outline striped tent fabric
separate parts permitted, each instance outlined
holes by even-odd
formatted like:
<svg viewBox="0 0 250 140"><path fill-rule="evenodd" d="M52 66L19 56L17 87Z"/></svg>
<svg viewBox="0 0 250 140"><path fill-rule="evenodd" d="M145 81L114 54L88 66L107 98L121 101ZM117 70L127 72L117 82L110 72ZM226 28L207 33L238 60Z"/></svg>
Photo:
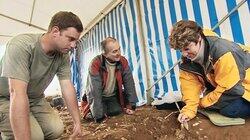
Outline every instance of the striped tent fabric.
<svg viewBox="0 0 250 140"><path fill-rule="evenodd" d="M180 20L193 20L195 21L204 28L212 28L226 15L243 0L138 0L137 2L133 0L127 0L120 5L119 5L113 10L84 36L83 36L79 42L77 59L79 64L79 77L81 88L81 93L83 93L87 75L89 63L94 56L101 53L100 43L105 37L110 36L117 38L121 46L122 54L127 58L135 80L137 93L139 100L137 105L142 105L146 103L147 98L145 90L171 67L174 65L181 56L180 52L170 49L168 41L168 37L173 24ZM219 35L227 39L243 44L250 45L250 28L249 24L250 16L250 4L249 0L245 0L244 4L218 27L214 31ZM153 88L151 91L153 98L167 97L166 100L172 101L169 92L173 92L177 100L181 99L178 67L176 67L164 78L157 84Z"/></svg>
<svg viewBox="0 0 250 140"><path fill-rule="evenodd" d="M113 10L103 19L96 25L84 36L80 39L78 47L78 57L80 70L80 74L81 92L83 95L86 82L88 72L88 68L91 61L96 55L101 54L100 42L106 38L106 37L111 36L117 39L120 44L121 48L121 52L128 60L130 68L133 74L136 85L136 89L138 98L138 105L145 104L146 100L145 96L145 92L147 85L145 71L145 67L144 62L145 62L142 45L141 39L138 38L140 33L138 27L139 27L138 22L138 13L136 9L138 9L135 4L134 1L130 0L123 3L118 6Z"/></svg>

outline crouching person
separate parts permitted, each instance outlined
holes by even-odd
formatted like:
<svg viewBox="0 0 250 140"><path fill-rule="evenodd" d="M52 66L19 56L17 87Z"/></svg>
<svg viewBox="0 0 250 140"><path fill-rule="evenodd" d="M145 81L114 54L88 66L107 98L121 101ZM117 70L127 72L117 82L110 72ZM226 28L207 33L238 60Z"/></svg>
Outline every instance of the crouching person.
<svg viewBox="0 0 250 140"><path fill-rule="evenodd" d="M221 114L228 117L240 117L244 118L250 116L250 53L249 48L241 46L234 42L229 41L216 36L210 31L204 30L193 21L179 21L174 25L169 38L170 46L175 49L181 51L183 57L183 61L180 66L180 73L181 91L183 95L183 100L186 104L183 108L178 118L180 122L188 121L196 116L198 107L216 110ZM204 93L202 98L199 97L202 92Z"/></svg>
<svg viewBox="0 0 250 140"><path fill-rule="evenodd" d="M129 67L128 62L125 57L121 56L120 52L120 48L119 44L115 38L109 37L100 43L104 52L104 53L95 57L92 61L89 68L89 72L87 84L86 93L87 99L91 113L93 117L96 122L100 122L107 116L112 116L117 115L123 112L127 114L133 114L136 106L137 99L133 77Z"/></svg>
<svg viewBox="0 0 250 140"><path fill-rule="evenodd" d="M63 95L74 122L73 136L81 135L81 126L79 109L77 105L76 94L71 79L69 59L68 52L76 46L76 42L79 38L80 34L83 29L80 19L74 14L70 12L59 12L54 15L50 23L47 34L23 34L15 37L7 44L6 51L0 64L0 130L3 140L15 139L16 140L31 140L56 139L60 137L64 130L64 125L57 112L51 108L49 103L44 99L44 92L55 75L58 77Z"/></svg>

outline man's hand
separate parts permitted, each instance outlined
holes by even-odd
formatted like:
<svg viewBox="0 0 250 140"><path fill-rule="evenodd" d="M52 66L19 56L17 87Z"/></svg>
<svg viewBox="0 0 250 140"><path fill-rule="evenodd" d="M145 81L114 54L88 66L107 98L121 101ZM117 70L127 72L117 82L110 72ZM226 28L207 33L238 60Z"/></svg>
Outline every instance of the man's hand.
<svg viewBox="0 0 250 140"><path fill-rule="evenodd" d="M181 123L183 123L189 121L190 119L188 116L183 113L180 113L178 117L178 121Z"/></svg>
<svg viewBox="0 0 250 140"><path fill-rule="evenodd" d="M136 112L130 109L125 108L125 113L129 115L131 115L135 113Z"/></svg>
<svg viewBox="0 0 250 140"><path fill-rule="evenodd" d="M81 137L82 136L81 129L81 124L76 124L74 125L73 134L72 133L71 138L76 138L74 137L80 136Z"/></svg>
<svg viewBox="0 0 250 140"><path fill-rule="evenodd" d="M67 107L67 108L72 116L74 123L74 127L72 137L80 136L81 132L81 127L80 114L77 101L76 94L75 90L71 81L69 80L60 80L60 84L62 91L63 96L65 100Z"/></svg>

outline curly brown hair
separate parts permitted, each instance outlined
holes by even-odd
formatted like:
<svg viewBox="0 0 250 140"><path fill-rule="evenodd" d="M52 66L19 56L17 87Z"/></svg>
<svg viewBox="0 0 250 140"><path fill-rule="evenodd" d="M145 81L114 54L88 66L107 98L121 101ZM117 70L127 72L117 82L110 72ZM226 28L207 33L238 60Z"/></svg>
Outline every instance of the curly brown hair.
<svg viewBox="0 0 250 140"><path fill-rule="evenodd" d="M181 20L174 24L169 37L169 41L170 47L176 50L179 50L187 46L192 42L198 43L198 40L201 35L202 39L204 37L203 30L196 22L189 20Z"/></svg>

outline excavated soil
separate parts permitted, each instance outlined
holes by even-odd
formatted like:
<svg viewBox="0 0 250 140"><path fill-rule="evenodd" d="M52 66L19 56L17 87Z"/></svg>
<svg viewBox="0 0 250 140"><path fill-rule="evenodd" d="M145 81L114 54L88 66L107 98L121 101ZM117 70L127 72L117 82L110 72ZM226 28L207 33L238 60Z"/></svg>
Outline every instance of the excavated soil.
<svg viewBox="0 0 250 140"><path fill-rule="evenodd" d="M189 128L187 129L181 127L180 123L177 122L177 111L169 110L158 110L153 107L145 106L137 109L135 115L124 115L124 114L110 118L101 123L96 123L82 119L82 136L74 139L95 140L169 140L173 139L196 140L200 139L227 140L245 140L250 139L250 119L247 119L245 125L233 126L222 127L218 127L214 125L205 117L200 114L195 118L188 123ZM65 131L61 138L62 139L69 139L73 129L73 125L72 119L66 109L62 109L59 113L65 125Z"/></svg>

